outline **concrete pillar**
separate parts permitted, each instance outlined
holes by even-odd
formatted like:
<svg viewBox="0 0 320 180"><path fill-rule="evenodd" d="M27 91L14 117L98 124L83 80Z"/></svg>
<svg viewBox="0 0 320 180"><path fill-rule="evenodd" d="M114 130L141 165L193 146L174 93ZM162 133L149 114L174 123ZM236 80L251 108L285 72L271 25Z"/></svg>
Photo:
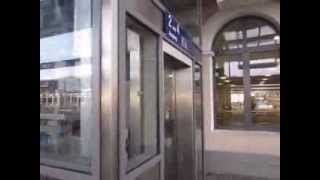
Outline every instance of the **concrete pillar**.
<svg viewBox="0 0 320 180"><path fill-rule="evenodd" d="M208 53L207 54L203 54L202 59L202 65L203 71L202 69L203 85L203 103L204 127L204 138L205 138L204 142L206 142L206 138L214 129L214 114L213 97L214 99L213 90L214 92L213 85L213 61L212 54ZM206 144L208 143L205 143L205 150L206 148Z"/></svg>

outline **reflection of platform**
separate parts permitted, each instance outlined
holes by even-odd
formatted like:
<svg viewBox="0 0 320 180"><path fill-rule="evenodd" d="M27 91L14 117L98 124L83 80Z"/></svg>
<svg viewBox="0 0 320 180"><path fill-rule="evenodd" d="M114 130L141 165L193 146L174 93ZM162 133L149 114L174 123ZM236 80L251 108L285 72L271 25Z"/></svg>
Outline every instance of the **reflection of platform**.
<svg viewBox="0 0 320 180"><path fill-rule="evenodd" d="M63 133L66 129L61 124L61 122L66 120L66 118L64 114L57 114L41 113L40 116L40 121L45 121L44 123L40 123L40 132L44 132L48 134L50 138L54 141L53 143L57 141L58 136L63 134Z"/></svg>
<svg viewBox="0 0 320 180"><path fill-rule="evenodd" d="M58 152L45 151L44 149L40 149L40 163L43 164L47 164L52 166L63 167L69 169L73 169L83 171L89 171L90 163L90 159L87 157L81 156L80 147L80 139L77 137L66 137L65 139L65 143L60 145L62 151Z"/></svg>
<svg viewBox="0 0 320 180"><path fill-rule="evenodd" d="M40 113L40 119L53 120L64 120L66 119L64 114L60 114L46 113Z"/></svg>
<svg viewBox="0 0 320 180"><path fill-rule="evenodd" d="M56 152L60 151L63 144L67 143L66 137L72 134L72 122L68 123L65 114L42 113L41 113L40 114L40 144L43 148Z"/></svg>

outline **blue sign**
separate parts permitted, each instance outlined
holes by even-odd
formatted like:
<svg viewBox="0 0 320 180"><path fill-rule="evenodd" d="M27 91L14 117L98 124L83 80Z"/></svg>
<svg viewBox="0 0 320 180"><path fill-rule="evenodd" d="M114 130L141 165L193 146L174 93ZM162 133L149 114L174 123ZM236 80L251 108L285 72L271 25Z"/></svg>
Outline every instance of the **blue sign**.
<svg viewBox="0 0 320 180"><path fill-rule="evenodd" d="M168 13L164 13L164 31L167 37L177 44L179 46L187 51L192 55L193 44L191 36L189 35L187 31L183 29L174 16Z"/></svg>

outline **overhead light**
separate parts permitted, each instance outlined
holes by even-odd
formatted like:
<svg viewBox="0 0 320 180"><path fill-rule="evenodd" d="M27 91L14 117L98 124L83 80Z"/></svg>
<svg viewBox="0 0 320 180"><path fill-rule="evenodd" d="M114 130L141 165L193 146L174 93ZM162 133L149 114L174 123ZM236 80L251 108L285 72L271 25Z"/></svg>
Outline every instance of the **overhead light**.
<svg viewBox="0 0 320 180"><path fill-rule="evenodd" d="M228 79L224 81L227 83L229 83L232 82Z"/></svg>
<svg viewBox="0 0 320 180"><path fill-rule="evenodd" d="M224 80L228 78L226 76L222 76L221 75L220 79Z"/></svg>
<svg viewBox="0 0 320 180"><path fill-rule="evenodd" d="M281 40L280 39L280 37L281 36L278 35L274 36L274 40L277 41Z"/></svg>
<svg viewBox="0 0 320 180"><path fill-rule="evenodd" d="M269 74L264 75L267 77L271 77L273 75Z"/></svg>
<svg viewBox="0 0 320 180"><path fill-rule="evenodd" d="M268 78L264 78L261 80L266 81L268 80Z"/></svg>
<svg viewBox="0 0 320 180"><path fill-rule="evenodd" d="M218 87L219 86L223 85L223 83L217 83Z"/></svg>
<svg viewBox="0 0 320 180"><path fill-rule="evenodd" d="M275 43L280 43L280 37L281 36L277 35L273 37L275 38L274 39Z"/></svg>

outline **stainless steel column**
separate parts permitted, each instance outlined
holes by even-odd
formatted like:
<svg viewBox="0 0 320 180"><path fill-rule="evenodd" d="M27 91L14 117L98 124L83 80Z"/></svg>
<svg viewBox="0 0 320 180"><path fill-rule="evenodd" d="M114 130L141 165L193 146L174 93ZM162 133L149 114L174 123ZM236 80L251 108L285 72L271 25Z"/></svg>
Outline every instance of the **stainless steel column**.
<svg viewBox="0 0 320 180"><path fill-rule="evenodd" d="M100 6L102 7L101 22L102 25L101 30L101 180L118 180L118 61L118 48L119 50L118 44L119 40L118 39L118 8L119 0L102 0L102 4ZM125 47L122 47L120 50L125 51Z"/></svg>

